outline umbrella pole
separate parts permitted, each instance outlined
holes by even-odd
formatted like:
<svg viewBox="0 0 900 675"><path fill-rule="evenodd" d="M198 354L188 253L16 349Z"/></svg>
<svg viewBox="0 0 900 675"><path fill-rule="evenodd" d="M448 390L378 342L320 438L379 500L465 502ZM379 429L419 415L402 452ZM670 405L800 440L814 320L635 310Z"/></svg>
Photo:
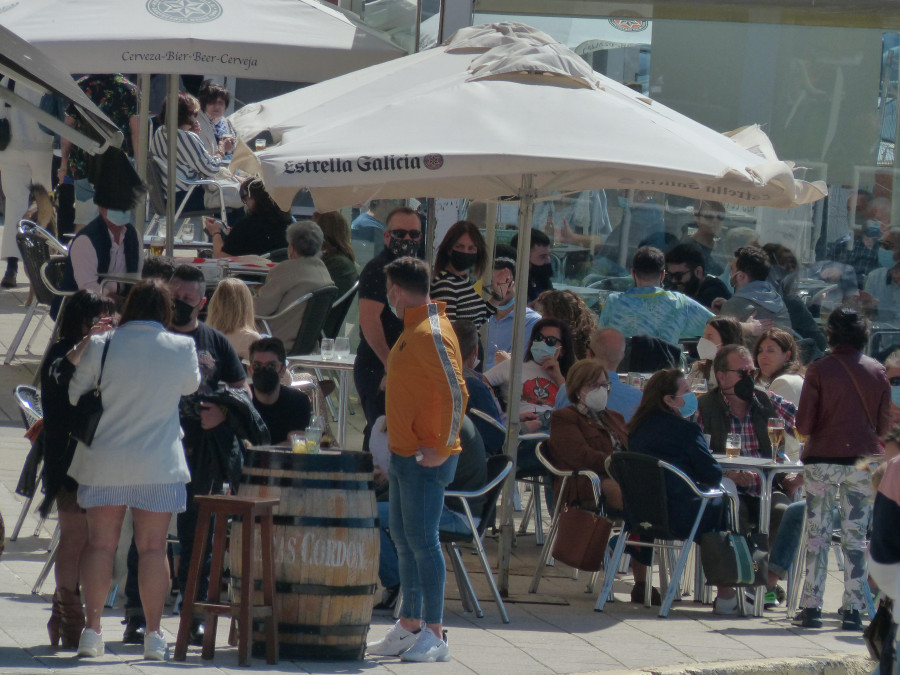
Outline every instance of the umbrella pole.
<svg viewBox="0 0 900 675"><path fill-rule="evenodd" d="M172 258L175 226L176 194L176 177L178 126L178 94L179 76L170 74L167 77L166 121L167 139L167 174L166 225L166 255Z"/></svg>
<svg viewBox="0 0 900 675"><path fill-rule="evenodd" d="M531 228L535 195L533 174L523 174L519 195L517 266L511 365L509 372L509 388L507 416L507 436L504 448L505 454L513 460L512 469L504 485L500 519L501 539L499 563L500 581L499 586L501 594L509 596L509 573L514 532L512 496L515 484L519 428L519 414L522 386L522 370L521 365L524 336L525 311L527 303L528 283L528 264L530 253Z"/></svg>
<svg viewBox="0 0 900 675"><path fill-rule="evenodd" d="M618 264L625 268L629 247L632 209L635 194L634 190L628 190L626 208L624 214L619 243Z"/></svg>
<svg viewBox="0 0 900 675"><path fill-rule="evenodd" d="M481 278L482 284L482 292L491 286L494 267L496 236L497 212L498 204L487 202L485 222L485 240L486 250L488 254L488 263L486 266ZM483 330L481 340L482 350L486 354L487 344L487 330ZM485 364L485 370L492 366L494 364Z"/></svg>
<svg viewBox="0 0 900 675"><path fill-rule="evenodd" d="M150 74L139 74L138 83L140 92L139 103L139 130L137 147L133 149L136 162L136 170L142 181L146 184L147 180L149 149L149 114ZM141 203L135 214L135 226L141 238L145 233L146 217L147 211L145 198Z"/></svg>

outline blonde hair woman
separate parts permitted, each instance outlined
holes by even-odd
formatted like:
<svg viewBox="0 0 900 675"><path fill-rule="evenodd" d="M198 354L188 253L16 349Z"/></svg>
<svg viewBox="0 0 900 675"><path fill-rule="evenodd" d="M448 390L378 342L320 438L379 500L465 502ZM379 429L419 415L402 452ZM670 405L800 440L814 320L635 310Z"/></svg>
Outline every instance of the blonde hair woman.
<svg viewBox="0 0 900 675"><path fill-rule="evenodd" d="M207 321L207 325L223 333L235 349L241 359L249 359L249 346L261 337L255 329L254 307L252 295L246 285L238 279L227 278L220 281L209 303Z"/></svg>

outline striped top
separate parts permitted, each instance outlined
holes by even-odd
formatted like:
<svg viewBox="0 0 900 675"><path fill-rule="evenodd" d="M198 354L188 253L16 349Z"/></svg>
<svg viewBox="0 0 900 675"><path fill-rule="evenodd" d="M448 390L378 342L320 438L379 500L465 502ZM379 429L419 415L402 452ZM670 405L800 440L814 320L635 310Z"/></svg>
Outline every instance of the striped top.
<svg viewBox="0 0 900 675"><path fill-rule="evenodd" d="M221 166L221 159L217 156L209 153L200 137L192 132L179 129L177 143L177 161L176 186L179 191L186 191L191 186L184 180L195 180L215 177ZM154 134L150 148L153 155L168 163L168 142L165 126L160 126ZM163 192L167 184L163 181Z"/></svg>
<svg viewBox="0 0 900 675"><path fill-rule="evenodd" d="M468 320L479 326L485 322L491 316L496 313L496 307L482 299L475 291L471 282L468 277L461 277L444 270L433 280L430 291L430 297L434 300L446 303L446 315L451 321L458 320Z"/></svg>

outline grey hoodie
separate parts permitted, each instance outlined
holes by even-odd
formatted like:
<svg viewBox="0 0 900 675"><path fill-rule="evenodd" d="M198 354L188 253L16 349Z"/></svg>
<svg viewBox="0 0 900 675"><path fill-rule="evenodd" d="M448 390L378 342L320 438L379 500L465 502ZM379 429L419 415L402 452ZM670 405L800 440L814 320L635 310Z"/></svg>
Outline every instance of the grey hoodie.
<svg viewBox="0 0 900 675"><path fill-rule="evenodd" d="M752 281L735 292L734 296L725 302L720 311L720 315L733 316L742 322L747 320L755 314L757 320L772 319L777 327L790 330L792 326L787 308L781 296L772 284L767 281Z"/></svg>

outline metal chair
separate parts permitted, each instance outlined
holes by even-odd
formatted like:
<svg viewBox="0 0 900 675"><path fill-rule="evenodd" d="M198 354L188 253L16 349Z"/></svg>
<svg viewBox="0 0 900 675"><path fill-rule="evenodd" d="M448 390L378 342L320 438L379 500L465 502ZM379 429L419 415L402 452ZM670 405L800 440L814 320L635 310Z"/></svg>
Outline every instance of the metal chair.
<svg viewBox="0 0 900 675"><path fill-rule="evenodd" d="M322 337L335 339L338 336L347 314L351 306L359 287L358 279L346 292L334 301L329 311L322 328Z"/></svg>
<svg viewBox="0 0 900 675"><path fill-rule="evenodd" d="M487 458L487 484L477 491L445 491L445 499L458 500L472 533L466 535L442 531L438 533L450 560L459 589L461 600L466 611L474 611L478 618L483 618L484 614L479 603L462 559L458 543L471 543L474 547L494 599L497 605L503 622L508 624L510 620L496 584L482 541L485 529L493 519L502 486L512 467L512 459L504 455ZM475 524L469 501L478 498L484 498L479 525Z"/></svg>
<svg viewBox="0 0 900 675"><path fill-rule="evenodd" d="M652 542L630 541L630 545L664 551L678 550L678 557L670 577L659 615L666 618L680 585L681 578L695 536L706 508L711 499L726 495L722 489L701 490L687 475L675 466L651 456L633 452L619 452L612 455L607 463L609 473L618 483L622 491L624 509L627 516L604 576L604 581L594 611L602 611L611 592L616 572L630 534L635 533L652 537ZM689 536L681 541L671 530L669 525L666 486L666 471L682 480L701 501ZM648 579L652 579L653 557L651 562ZM645 603L648 607L650 598L645 597ZM648 580L647 587L652 586ZM680 544L673 543L680 540Z"/></svg>
<svg viewBox="0 0 900 675"><path fill-rule="evenodd" d="M337 296L338 291L335 285L324 286L304 295L290 303L287 307L271 315L263 316L258 314L255 318L263 324L267 333L272 334L268 321L285 316L305 304L306 308L303 314L294 343L288 351L288 356L307 355L313 353L318 343L323 323L334 300Z"/></svg>
<svg viewBox="0 0 900 675"><path fill-rule="evenodd" d="M218 215L222 223L227 222L227 216L224 195L221 185L213 179L188 179L178 168L176 163L176 174L178 182L189 186L181 203L177 205L174 217L175 223L181 217L189 218L195 216L213 216ZM148 192L151 207L155 213L161 216L166 216L166 205L167 201L164 180L167 175L168 170L166 161L158 157L153 157L156 171L152 169L147 172ZM213 187L219 199L219 208L206 209L184 212L184 208L190 196L198 186L202 191L207 186Z"/></svg>
<svg viewBox="0 0 900 675"><path fill-rule="evenodd" d="M45 262L49 261L52 254L68 255L68 249L50 233L32 221L20 220L16 239L25 271L33 291L32 300L12 341L4 360L5 366L10 364L37 310L39 305L52 306L58 295L42 281L41 268ZM37 332L45 319L42 315L41 322L35 330Z"/></svg>
<svg viewBox="0 0 900 675"><path fill-rule="evenodd" d="M584 470L562 471L556 468L545 454L546 443L541 442L536 449L536 456L543 466L553 475L562 479L560 483L549 530L534 573L529 593L536 593L548 560L558 533L559 523L568 481L577 477L584 477L590 480L595 504L601 505L601 485L599 476L594 471Z"/></svg>
<svg viewBox="0 0 900 675"><path fill-rule="evenodd" d="M28 385L19 385L15 388L14 397L19 407L25 429L29 429L32 425L43 418L43 413L40 392L36 387ZM26 497L21 509L14 528L9 538L11 542L16 541L33 502L34 496ZM35 495L39 489L42 479L42 472L43 460L39 460L36 470L38 476L35 488ZM36 529L35 534L39 532L45 519L41 518Z"/></svg>

